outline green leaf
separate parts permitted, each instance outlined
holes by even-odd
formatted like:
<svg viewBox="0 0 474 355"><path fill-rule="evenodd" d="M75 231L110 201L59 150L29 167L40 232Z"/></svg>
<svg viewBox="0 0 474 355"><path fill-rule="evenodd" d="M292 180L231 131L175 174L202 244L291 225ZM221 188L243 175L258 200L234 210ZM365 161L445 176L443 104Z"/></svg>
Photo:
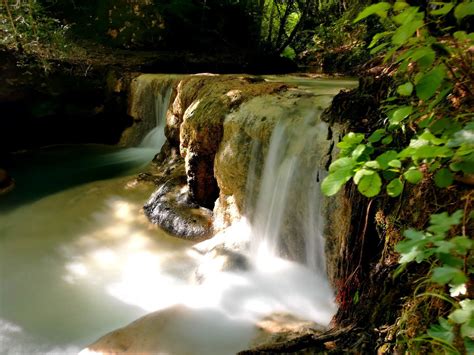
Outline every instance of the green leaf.
<svg viewBox="0 0 474 355"><path fill-rule="evenodd" d="M402 193L403 189L403 183L397 178L395 179L393 179L387 186L387 191L388 195L392 197L396 197L400 195Z"/></svg>
<svg viewBox="0 0 474 355"><path fill-rule="evenodd" d="M426 143L420 142L419 146L414 145L404 149L404 150L399 153L399 157L403 159L406 158L412 158L412 160L415 160L429 158L442 158L449 157L453 156L454 152L449 148L445 146L435 146L429 145L427 141L423 141ZM413 143L415 144L418 142L414 141Z"/></svg>
<svg viewBox="0 0 474 355"><path fill-rule="evenodd" d="M385 135L385 130L383 129L378 129L375 131L369 136L368 141L372 143L375 143L381 140Z"/></svg>
<svg viewBox="0 0 474 355"><path fill-rule="evenodd" d="M363 19L375 14L379 16L380 17L384 18L387 16L387 12L391 7L390 3L384 2L379 2L366 8L361 12L359 14L354 21L354 23L356 23Z"/></svg>
<svg viewBox="0 0 474 355"><path fill-rule="evenodd" d="M441 240L442 241L437 241L434 243L437 247L436 249L436 253L443 253L447 254L451 252L452 248L453 250L455 246L451 241Z"/></svg>
<svg viewBox="0 0 474 355"><path fill-rule="evenodd" d="M474 336L474 316L469 322L465 323L461 326L461 335L466 338L473 338Z"/></svg>
<svg viewBox="0 0 474 355"><path fill-rule="evenodd" d="M453 225L454 226L460 224L463 216L463 210L456 210L451 216L446 212L430 215L430 225L427 229L431 232L438 234L443 234L449 231Z"/></svg>
<svg viewBox="0 0 474 355"><path fill-rule="evenodd" d="M376 158L376 160L380 165L381 169L386 169L389 167L389 163L392 161L397 159L398 155L398 153L397 152L393 150L390 150L383 153Z"/></svg>
<svg viewBox="0 0 474 355"><path fill-rule="evenodd" d="M375 46L376 43L381 39L390 35L393 32L386 31L385 32L381 32L374 35L370 44L368 47L369 49Z"/></svg>
<svg viewBox="0 0 474 355"><path fill-rule="evenodd" d="M438 161L436 161L432 162L429 166L429 172L431 172L431 173L439 169L441 165L442 164Z"/></svg>
<svg viewBox="0 0 474 355"><path fill-rule="evenodd" d="M461 125L457 122L453 122L453 120L449 117L442 117L442 118L434 120L430 125L430 129L433 134L438 134L436 135L443 134L448 135L453 134L457 131L461 130L462 129L462 125Z"/></svg>
<svg viewBox="0 0 474 355"><path fill-rule="evenodd" d="M397 15L392 18L395 23L399 25L403 25L407 23L411 22L415 19L419 19L424 17L419 13L418 12L418 8L416 7L409 7Z"/></svg>
<svg viewBox="0 0 474 355"><path fill-rule="evenodd" d="M432 97L436 92L440 86L445 77L445 71L443 66L438 66L433 69L427 73L423 75L416 85L416 91L417 95L420 99L425 101Z"/></svg>
<svg viewBox="0 0 474 355"><path fill-rule="evenodd" d="M454 267L455 268L460 269L463 267L464 263L463 259L453 256L452 254L438 253L437 256L440 261L446 266ZM440 236L441 238L444 236Z"/></svg>
<svg viewBox="0 0 474 355"><path fill-rule="evenodd" d="M349 132L348 134L343 137L343 141L352 144L358 144L364 140L364 134L360 133Z"/></svg>
<svg viewBox="0 0 474 355"><path fill-rule="evenodd" d="M367 149L367 146L363 144L359 144L353 151L352 154L352 158L356 161L362 156Z"/></svg>
<svg viewBox="0 0 474 355"><path fill-rule="evenodd" d="M453 9L454 5L453 3L442 3L442 5L441 7L431 11L430 12L431 15L437 15L435 16L441 15L445 15L451 11Z"/></svg>
<svg viewBox="0 0 474 355"><path fill-rule="evenodd" d="M442 168L435 174L434 179L436 186L440 187L441 188L445 188L449 186L453 183L454 177L453 173L452 173L446 168Z"/></svg>
<svg viewBox="0 0 474 355"><path fill-rule="evenodd" d="M426 130L417 138L425 140L435 145L439 145L444 144L448 141L447 140L443 138L439 138L432 134L429 130Z"/></svg>
<svg viewBox="0 0 474 355"><path fill-rule="evenodd" d="M372 197L378 195L381 189L382 181L378 173L375 173L371 175L367 175L363 176L359 182L358 187L359 192L361 192L364 196L368 197Z"/></svg>
<svg viewBox="0 0 474 355"><path fill-rule="evenodd" d="M442 318L439 319L439 324L437 325L431 325L431 327L427 330L427 334L434 339L439 340L443 343L452 344L454 340L454 337L453 328L446 319Z"/></svg>
<svg viewBox="0 0 474 355"><path fill-rule="evenodd" d="M415 261L419 263L432 254L432 250L424 247L428 241L425 235L422 231L418 231L413 229L409 229L404 232L404 235L407 239L401 241L395 245L395 250L401 254L399 262L400 264L404 264L409 263L415 260Z"/></svg>
<svg viewBox="0 0 474 355"><path fill-rule="evenodd" d="M422 172L417 169L410 169L404 173L404 176L407 181L413 184L416 184L422 180L423 176Z"/></svg>
<svg viewBox="0 0 474 355"><path fill-rule="evenodd" d="M431 101L428 107L428 111L429 109L430 111L441 102L443 101L446 96L450 93L451 93L453 86L450 84L448 84L445 82L442 87L447 86L437 95L435 100L431 100Z"/></svg>
<svg viewBox="0 0 474 355"><path fill-rule="evenodd" d="M460 167L463 172L469 174L474 174L474 153L472 153L468 155L463 157L462 159L463 160L459 162Z"/></svg>
<svg viewBox="0 0 474 355"><path fill-rule="evenodd" d="M424 25L424 21L422 20L412 20L414 21L407 22L405 23L396 30L392 38L392 43L395 45L401 45L405 44L408 40L408 39L414 35L418 28L422 27Z"/></svg>
<svg viewBox="0 0 474 355"><path fill-rule="evenodd" d="M376 174L374 170L371 170L362 168L355 173L354 178L354 182L355 184L359 184L360 180L365 176Z"/></svg>
<svg viewBox="0 0 474 355"><path fill-rule="evenodd" d="M373 160L365 162L364 167L367 168L374 170L376 170L380 169L380 164L376 161Z"/></svg>
<svg viewBox="0 0 474 355"><path fill-rule="evenodd" d="M450 314L448 318L457 324L461 324L466 323L471 320L474 316L474 300L467 299L459 302L461 309L456 310Z"/></svg>
<svg viewBox="0 0 474 355"><path fill-rule="evenodd" d="M409 96L412 94L413 90L413 84L410 82L406 82L406 83L399 86L398 85L397 92L398 94L402 96Z"/></svg>
<svg viewBox="0 0 474 355"><path fill-rule="evenodd" d="M344 184L351 178L352 174L349 174L342 171L338 171L333 173L328 174L321 184L321 189L323 193L327 196L331 196L337 193Z"/></svg>
<svg viewBox="0 0 474 355"><path fill-rule="evenodd" d="M398 11L402 10L410 5L403 1L396 1L394 5L393 4L393 9L394 11Z"/></svg>
<svg viewBox="0 0 474 355"><path fill-rule="evenodd" d="M336 160L330 165L329 170L330 173L342 170L346 171L352 171L353 167L355 166L355 162L351 158L347 157L343 157Z"/></svg>
<svg viewBox="0 0 474 355"><path fill-rule="evenodd" d="M464 236L458 236L451 239L451 243L453 243L455 249L459 254L464 255L471 249L474 247L474 242L470 239Z"/></svg>
<svg viewBox="0 0 474 355"><path fill-rule="evenodd" d="M473 340L468 337L464 337L464 343L467 355L468 354L473 354L474 352L474 340ZM471 337L472 339L472 336Z"/></svg>
<svg viewBox="0 0 474 355"><path fill-rule="evenodd" d="M386 136L386 137L382 139L382 144L388 145L388 144L392 143L393 139L393 136L391 135L390 135Z"/></svg>
<svg viewBox="0 0 474 355"><path fill-rule="evenodd" d="M375 54L379 52L388 46L389 46L389 43L383 43L379 45L374 48L371 49L370 54Z"/></svg>
<svg viewBox="0 0 474 355"><path fill-rule="evenodd" d="M462 167L460 163L458 162L452 162L454 163L450 163L449 167L451 171L456 172L457 172L461 171Z"/></svg>
<svg viewBox="0 0 474 355"><path fill-rule="evenodd" d="M442 266L440 267L435 267L432 274L431 279L434 282L443 285L450 283L456 285L464 283L468 281L468 279L461 269L449 266Z"/></svg>
<svg viewBox="0 0 474 355"><path fill-rule="evenodd" d="M393 111L389 114L389 120L391 124L397 125L400 123L411 114L413 110L413 106L403 106Z"/></svg>
<svg viewBox="0 0 474 355"><path fill-rule="evenodd" d="M436 54L434 50L430 47L422 47L413 51L412 55L410 56L411 60L416 62L423 68L421 69L428 68L433 64Z"/></svg>
<svg viewBox="0 0 474 355"><path fill-rule="evenodd" d="M397 159L395 159L393 160L388 163L389 167L394 167L392 168L400 169L402 165L401 161Z"/></svg>
<svg viewBox="0 0 474 355"><path fill-rule="evenodd" d="M453 35L455 39L456 39L460 41L464 41L468 39L467 34L465 31L456 31Z"/></svg>
<svg viewBox="0 0 474 355"><path fill-rule="evenodd" d="M404 232L404 236L409 239L412 240L421 240L425 239L425 235L422 231L418 231L414 229L409 229Z"/></svg>
<svg viewBox="0 0 474 355"><path fill-rule="evenodd" d="M358 289L355 293L355 294L353 298L353 302L355 305L359 303L359 293Z"/></svg>
<svg viewBox="0 0 474 355"><path fill-rule="evenodd" d="M470 1L468 1L460 4L455 8L454 15L458 21L462 19L467 16L474 15L474 2Z"/></svg>
<svg viewBox="0 0 474 355"><path fill-rule="evenodd" d="M353 170L355 163L351 158L345 157L337 160L332 163L329 168L329 172L328 176L324 179L321 185L322 192L327 196L331 196L337 193L344 184L351 178L353 174Z"/></svg>

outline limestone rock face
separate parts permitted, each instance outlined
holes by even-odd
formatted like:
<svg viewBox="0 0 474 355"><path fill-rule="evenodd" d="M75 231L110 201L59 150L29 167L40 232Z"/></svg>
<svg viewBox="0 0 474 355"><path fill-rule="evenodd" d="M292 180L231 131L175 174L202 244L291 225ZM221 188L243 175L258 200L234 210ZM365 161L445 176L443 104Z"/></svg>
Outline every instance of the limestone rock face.
<svg viewBox="0 0 474 355"><path fill-rule="evenodd" d="M171 89L171 102L176 94L176 86L179 77L174 75L154 74L142 74L132 80L129 90L128 101L128 114L133 120L133 124L123 132L119 145L125 147L138 146L149 131L150 131L157 125L161 109L158 105L159 95L165 95L167 89ZM168 107L164 108L165 118L168 113Z"/></svg>
<svg viewBox="0 0 474 355"><path fill-rule="evenodd" d="M325 243L325 253L327 274L332 285L335 286L339 277L339 272L341 261L345 259L344 252L347 251L346 238L353 228L350 222L353 211L359 205L356 203L358 192L354 197L349 188L344 188L335 195L331 197L326 197L323 201L322 212L323 210L323 217L326 222L324 227ZM331 126L331 148L329 154L329 159L327 163L327 168L337 157L337 150L336 145L346 133L348 129L347 124L333 123Z"/></svg>
<svg viewBox="0 0 474 355"><path fill-rule="evenodd" d="M303 124L306 118L316 115L318 108L318 100L312 95L296 90L290 90L283 92L258 96L244 103L236 110L229 114L224 122L224 135L215 160L214 171L220 191L219 199L214 210L216 225L219 229L229 226L233 221L244 213L245 205L252 205L255 201L246 201L244 196L256 196L258 191L247 191L252 188L258 189L259 181L269 146L272 133L277 124L282 122L297 126ZM249 174L249 168L254 169L253 176ZM253 177L254 181L247 181ZM326 140L324 133L322 139Z"/></svg>
<svg viewBox="0 0 474 355"><path fill-rule="evenodd" d="M221 144L224 129L223 125L226 116L237 109L241 103L256 96L267 95L284 91L288 88L280 83L269 83L257 78L243 77L227 75L207 75L177 76L146 74L138 77L133 81L130 91L129 113L134 119L134 124L122 137L122 145L137 145L144 134L162 120L166 120L165 135L167 141L164 146L163 150L178 150L184 161L184 172L188 189L186 193L190 204L195 203L202 207L212 209L219 195L219 189L214 170L215 156ZM154 197L145 207L146 212L153 222L157 223L170 232L188 238L169 223L177 218L170 216L169 210L162 208L165 204L171 208L168 202L180 195L167 190L162 185L162 179L149 178L158 181L163 191L155 193ZM199 240L209 233L202 230L198 233L190 233ZM174 207L180 206L182 212L185 205L175 200ZM166 159L162 157L157 159L162 163ZM245 156L246 150L238 154ZM227 202L231 201L232 197L228 197ZM169 101L163 100L166 95ZM240 180L245 179L243 174Z"/></svg>
<svg viewBox="0 0 474 355"><path fill-rule="evenodd" d="M191 196L196 202L205 207L212 208L219 194L219 189L214 172L214 159L220 145L223 135L223 125L225 117L237 107L241 102L252 97L280 91L285 88L280 84L268 83L243 77L227 76L198 76L186 79L181 82L173 107L173 115L170 121L180 123L179 137L180 151L186 162L186 170ZM175 140L175 130L171 127L168 131L172 135L168 139Z"/></svg>
<svg viewBox="0 0 474 355"><path fill-rule="evenodd" d="M348 127L334 121L330 127L314 125L314 119L329 102L330 96L304 91L279 83L266 82L258 78L241 76L201 74L184 76L146 74L136 78L131 86L129 113L134 119L134 124L124 136L123 142L138 142L145 132L156 123L156 116L159 111L166 123L165 129L166 143L155 161L162 171L144 178L154 181L161 191L157 191L144 209L151 220L174 235L194 240L201 240L223 230L244 216L251 222L256 213L256 198L260 189L260 183L272 135L277 125L283 123L289 127L286 140L281 142L283 149L301 149L309 145L317 154L305 158L291 173L302 183L289 192L289 203L297 207L309 186L324 178L318 174L305 173L318 166L323 169L328 167L336 153L335 145ZM335 275L343 239L336 237L346 235L349 229L347 221L352 209L347 197L342 193L329 199L323 199L321 210L325 221L323 236L330 237L326 243L328 275ZM304 236L309 232L303 223L309 218L302 213L302 209L297 208L286 214L282 224L282 241L279 247L282 255L291 259L304 262L307 258ZM180 167L171 173L166 161L170 152L181 157ZM163 97L164 90L172 90L165 107L158 107L157 100ZM310 139L304 138L308 130L313 131ZM305 125L305 135L297 130ZM213 209L213 214L207 212Z"/></svg>

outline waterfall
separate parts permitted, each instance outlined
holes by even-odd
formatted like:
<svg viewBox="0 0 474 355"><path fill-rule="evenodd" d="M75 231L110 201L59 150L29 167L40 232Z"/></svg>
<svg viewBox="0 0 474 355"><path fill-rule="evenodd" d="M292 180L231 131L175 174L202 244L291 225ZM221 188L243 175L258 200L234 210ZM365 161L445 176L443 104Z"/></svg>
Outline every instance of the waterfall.
<svg viewBox="0 0 474 355"><path fill-rule="evenodd" d="M324 173L321 164L325 151L322 146L326 141L327 125L319 120L319 112L312 112L300 123L284 121L277 124L273 131L265 158L262 172L258 174L256 170L263 154L260 141L254 141L247 185L248 193L259 191L258 196L254 201L248 200L246 209L250 219L252 232L251 245L251 252L256 264L265 263L268 258L281 257L304 262L307 267L323 275L325 270L323 230L324 226L320 208L321 204L320 181Z"/></svg>
<svg viewBox="0 0 474 355"><path fill-rule="evenodd" d="M170 103L174 85L174 81L172 77L148 75L144 74L135 79L132 85L131 96L130 114L135 118L136 123L125 132L122 138L122 145L130 146L132 147L108 154L99 155L96 159L99 166L128 163L138 168L142 168L147 165L160 150L166 140L165 134L166 118L167 113Z"/></svg>
<svg viewBox="0 0 474 355"><path fill-rule="evenodd" d="M128 114L133 118L133 124L123 132L119 145L125 147L153 148L158 151L166 141L164 131L166 124L166 118L175 85L179 77L170 75L142 74L134 79L130 85Z"/></svg>
<svg viewBox="0 0 474 355"><path fill-rule="evenodd" d="M166 138L164 132L166 124L166 116L167 112L170 102L173 87L171 83L167 83L161 87L157 88L157 90L153 92L154 105L153 108L152 113L155 119L155 127L149 132L145 136L139 146L145 148L156 148L160 149L165 142Z"/></svg>

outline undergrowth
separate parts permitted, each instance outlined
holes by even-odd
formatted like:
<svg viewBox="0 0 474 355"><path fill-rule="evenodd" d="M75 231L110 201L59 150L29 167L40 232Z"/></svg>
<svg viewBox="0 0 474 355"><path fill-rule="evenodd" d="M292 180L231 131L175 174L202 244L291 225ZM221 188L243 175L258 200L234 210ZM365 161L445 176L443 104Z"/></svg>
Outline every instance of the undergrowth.
<svg viewBox="0 0 474 355"><path fill-rule="evenodd" d="M458 199L449 205L441 201L422 211L410 208L420 218L413 218L405 225L398 226L403 237L395 244L395 251L399 253L399 268L392 274L395 278L404 273L422 273L414 283L414 294L407 298L396 328L397 348L413 353L428 352L458 354L474 352L474 309L472 275L474 271L473 249L474 243L472 239L474 214L472 208L474 177L474 137L472 49L474 44L474 34L466 32L466 21L474 15L474 3L470 1L428 1L426 6L412 6L402 0L393 3L379 2L364 9L354 22L376 15L385 29L374 35L370 46L372 54L384 54L385 63L393 68L396 87L386 98L383 105L384 121L369 135L350 131L338 144L339 156L329 167L329 173L322 184L323 193L331 196L352 179L360 193L371 199L391 197L403 201L407 196L407 190L411 191L423 185L436 192L431 196L436 200L451 193ZM420 267L408 268L417 263Z"/></svg>

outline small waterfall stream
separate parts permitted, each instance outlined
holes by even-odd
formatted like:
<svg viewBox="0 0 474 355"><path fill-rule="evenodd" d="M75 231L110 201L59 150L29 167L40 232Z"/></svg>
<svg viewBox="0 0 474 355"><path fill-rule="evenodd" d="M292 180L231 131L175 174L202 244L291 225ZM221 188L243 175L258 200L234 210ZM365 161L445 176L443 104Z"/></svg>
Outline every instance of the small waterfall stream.
<svg viewBox="0 0 474 355"><path fill-rule="evenodd" d="M323 226L319 209L319 182L323 173L318 167L318 140L327 134L327 126L318 121L319 111L314 111L300 128L282 124L275 127L268 150L263 149L260 141L254 141L252 155L266 156L263 168L255 159L251 159L247 187L249 195L247 217L226 232L252 237L251 251L241 253L250 266L220 270L229 260L218 255L203 255L193 243L171 237L159 229L151 228L140 208L151 192L151 187L132 183L137 170L150 161L164 141L163 130L168 106L172 95L171 85L152 87L153 101L153 129L144 136L138 147L119 150L74 155L74 165L69 150L53 155L51 165L44 165L42 154L18 162L18 171L30 179L17 178L17 191L13 191L11 198L28 188L40 190L44 184L34 184L35 176L49 174L54 181L69 180L75 175L91 175L70 184L36 193L34 198L21 200L11 209L8 199L1 201L0 228L0 354L75 354L100 336L142 317L130 326L133 334L145 336L139 348L129 348L130 353L159 348L163 353L178 354L195 353L213 355L233 354L250 346L256 334L256 323L272 314L291 314L326 326L335 312L333 293L325 277L321 230ZM294 235L301 244L301 255L288 255L285 248L289 235ZM306 265L285 259L304 260Z"/></svg>
<svg viewBox="0 0 474 355"><path fill-rule="evenodd" d="M155 148L159 150L166 141L165 133L166 119L166 114L169 106L173 88L171 83L167 83L167 84L155 91L153 91L153 100L154 102L153 111L152 111L155 118L155 127L149 131L143 139L138 147L145 148ZM149 88L145 88L141 90L146 90Z"/></svg>
<svg viewBox="0 0 474 355"><path fill-rule="evenodd" d="M252 216L251 220L252 228L251 246L253 257L258 263L268 257L284 256L296 259L302 259L309 268L323 275L325 271L324 244L322 233L324 227L320 209L321 204L320 181L325 171L321 167L322 154L325 154L320 142L325 142L328 129L325 123L319 121L320 111L316 110L305 118L303 124L297 125L281 122L276 126L272 135L259 184L256 180L256 172L250 170L247 191L259 191L256 201L249 201L247 214ZM300 249L303 255L299 257L285 253L285 238L300 239L301 243ZM256 160L259 153L259 143L254 141L253 155L252 159ZM256 168L255 164L251 161L251 170Z"/></svg>

